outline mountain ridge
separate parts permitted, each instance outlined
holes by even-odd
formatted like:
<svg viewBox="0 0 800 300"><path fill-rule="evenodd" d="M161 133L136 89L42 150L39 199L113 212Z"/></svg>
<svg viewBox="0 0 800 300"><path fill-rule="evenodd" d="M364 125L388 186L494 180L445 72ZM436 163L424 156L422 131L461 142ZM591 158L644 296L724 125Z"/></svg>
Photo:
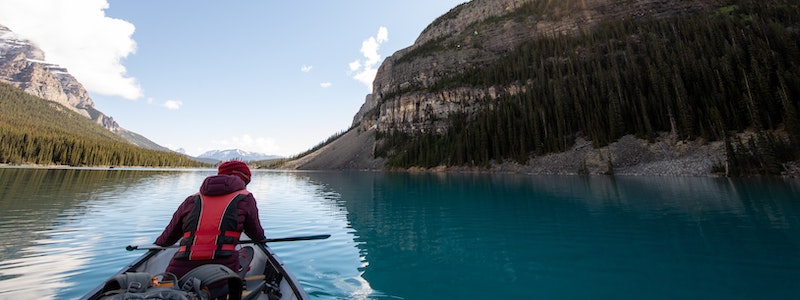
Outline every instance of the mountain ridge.
<svg viewBox="0 0 800 300"><path fill-rule="evenodd" d="M113 118L96 109L94 103L81 83L69 73L66 68L47 61L44 52L31 42L19 36L7 27L0 24L0 82L5 82L29 94L58 104L91 120L129 143L145 149L181 153L162 146L135 132L122 128ZM210 163L237 158L247 160L274 159L280 156L231 149L210 151L194 158L200 161Z"/></svg>
<svg viewBox="0 0 800 300"><path fill-rule="evenodd" d="M773 173L790 166L763 160L763 154L781 152L781 160L795 158L800 140L800 126L796 118L798 102L796 55L800 23L797 4L790 1L704 0L682 1L642 0L491 1L475 0L458 6L430 24L414 44L387 57L379 68L373 90L353 119L353 130L312 155L287 164L287 168L374 168L375 162L383 161L378 168L419 169L504 170L537 173L667 175L728 174L771 166L757 172ZM364 132L374 132L375 138L364 141L360 148L374 149L368 158L356 147L348 154L337 150ZM572 152L584 153L569 159L543 159ZM738 112L739 107L751 107L749 114ZM554 168L539 168L539 164L548 164ZM329 164L324 162L342 161L346 164ZM647 170L656 162L660 167ZM758 81L758 91L751 87ZM701 168L700 173L687 169Z"/></svg>
<svg viewBox="0 0 800 300"><path fill-rule="evenodd" d="M265 153L252 152L239 149L229 149L225 150L213 150L207 151L195 157L202 159L207 159L214 160L218 162L223 161L234 160L238 160L248 162L252 161L267 160L283 158L282 156L263 154Z"/></svg>
<svg viewBox="0 0 800 300"><path fill-rule="evenodd" d="M0 147L0 165L73 166L111 167L120 166L151 167L200 167L208 165L174 152L147 149L136 146L84 116L57 103L29 94L14 86L0 81Z"/></svg>
<svg viewBox="0 0 800 300"><path fill-rule="evenodd" d="M0 81L10 84L30 94L59 104L91 120L134 145L147 149L163 151L172 151L156 143L139 134L121 127L113 118L96 109L94 103L81 83L69 73L67 69L56 64L46 61L45 53L34 44L16 34L7 27L0 24Z"/></svg>

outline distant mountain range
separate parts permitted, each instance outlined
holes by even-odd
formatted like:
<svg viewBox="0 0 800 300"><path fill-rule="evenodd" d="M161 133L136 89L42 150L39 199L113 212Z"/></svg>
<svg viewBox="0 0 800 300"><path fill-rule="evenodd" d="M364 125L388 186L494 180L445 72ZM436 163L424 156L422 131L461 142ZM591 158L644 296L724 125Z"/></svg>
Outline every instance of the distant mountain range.
<svg viewBox="0 0 800 300"><path fill-rule="evenodd" d="M29 94L57 103L86 117L130 143L142 148L163 151L172 151L136 133L122 128L110 117L97 110L87 92L80 83L69 73L67 69L46 61L44 52L31 42L19 36L6 27L0 24L0 82L5 82L24 91ZM212 164L227 160L236 159L244 161L252 161L273 159L282 157L278 156L245 151L237 149L208 151L197 157L192 157L180 149L174 152L186 155L196 160Z"/></svg>
<svg viewBox="0 0 800 300"><path fill-rule="evenodd" d="M214 163L231 160L233 159L247 162L283 158L283 157L275 155L270 155L254 152L250 152L238 149L230 149L228 150L213 150L205 152L196 157L196 158L209 163ZM176 152L182 152L180 149Z"/></svg>

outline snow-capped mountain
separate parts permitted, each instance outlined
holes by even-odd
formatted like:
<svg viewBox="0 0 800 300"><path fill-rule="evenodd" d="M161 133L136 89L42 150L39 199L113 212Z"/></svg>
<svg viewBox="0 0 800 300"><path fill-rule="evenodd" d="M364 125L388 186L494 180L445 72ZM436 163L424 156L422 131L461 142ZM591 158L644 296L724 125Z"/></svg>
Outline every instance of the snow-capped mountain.
<svg viewBox="0 0 800 300"><path fill-rule="evenodd" d="M250 152L238 149L231 149L227 150L213 150L205 152L196 157L206 159L212 159L220 161L225 161L233 159L244 161L255 161L282 158L281 156L263 154L263 153Z"/></svg>

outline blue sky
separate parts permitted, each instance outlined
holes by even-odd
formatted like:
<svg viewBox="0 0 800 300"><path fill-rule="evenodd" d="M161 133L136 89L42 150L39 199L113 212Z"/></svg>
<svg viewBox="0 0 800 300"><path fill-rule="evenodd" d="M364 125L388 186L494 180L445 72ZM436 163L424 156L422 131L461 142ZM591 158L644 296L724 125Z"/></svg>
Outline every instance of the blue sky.
<svg viewBox="0 0 800 300"><path fill-rule="evenodd" d="M91 0L2 0L0 4L0 23L35 43L46 52L47 61L67 67L89 92L97 109L114 118L122 127L140 134L163 146L173 149L183 148L188 154L197 155L208 150L236 149L287 156L305 151L332 135L348 128L370 89L372 79L382 60L396 51L411 45L425 27L435 19L466 0L437 0L371 1L355 0L319 1Z"/></svg>

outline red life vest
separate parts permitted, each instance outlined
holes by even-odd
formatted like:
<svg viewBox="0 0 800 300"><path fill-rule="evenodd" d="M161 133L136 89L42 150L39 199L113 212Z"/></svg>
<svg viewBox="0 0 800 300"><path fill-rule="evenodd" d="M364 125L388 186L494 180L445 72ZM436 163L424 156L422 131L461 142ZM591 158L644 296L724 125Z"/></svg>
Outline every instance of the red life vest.
<svg viewBox="0 0 800 300"><path fill-rule="evenodd" d="M238 229L238 219L237 206L239 201L249 195L248 191L243 189L228 194L213 196L197 194L194 199L194 208L184 221L183 229L184 235L180 243L180 247L174 258L193 260L208 260L232 256L235 252L235 248L238 243L241 233Z"/></svg>

